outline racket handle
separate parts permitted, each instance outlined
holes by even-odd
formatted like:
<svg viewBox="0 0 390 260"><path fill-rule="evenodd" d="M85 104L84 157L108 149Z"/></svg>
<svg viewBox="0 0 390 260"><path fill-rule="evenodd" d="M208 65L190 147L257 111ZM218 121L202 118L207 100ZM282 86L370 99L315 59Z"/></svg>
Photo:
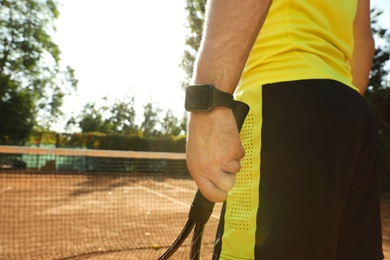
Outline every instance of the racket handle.
<svg viewBox="0 0 390 260"><path fill-rule="evenodd" d="M210 201L203 196L201 192L197 190L192 203L189 213L189 219L193 220L200 224L206 224L212 214L215 203ZM233 111L238 128L240 130L249 111L249 106L242 102L238 101L234 101Z"/></svg>
<svg viewBox="0 0 390 260"><path fill-rule="evenodd" d="M190 208L188 218L195 221L196 223L205 224L206 224L212 214L215 203L210 201L204 197L200 190L197 190Z"/></svg>

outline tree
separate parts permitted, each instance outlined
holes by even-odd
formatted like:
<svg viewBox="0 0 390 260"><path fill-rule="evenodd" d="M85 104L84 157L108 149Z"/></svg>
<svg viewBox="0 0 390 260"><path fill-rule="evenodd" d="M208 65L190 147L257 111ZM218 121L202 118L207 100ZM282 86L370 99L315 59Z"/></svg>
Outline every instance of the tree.
<svg viewBox="0 0 390 260"><path fill-rule="evenodd" d="M166 114L161 123L162 129L162 134L167 136L171 135L172 136L178 136L182 131L183 130L179 121L178 118L175 117L170 109L169 108L166 112Z"/></svg>
<svg viewBox="0 0 390 260"><path fill-rule="evenodd" d="M386 65L390 58L390 34L388 29L382 27L378 22L378 17L384 13L381 11L373 9L371 12L372 28L373 34L376 39L378 43L376 48L372 66L370 76L368 87L368 93L371 93L381 89L385 89L389 87L389 83L387 77L389 73L388 68L387 70Z"/></svg>
<svg viewBox="0 0 390 260"><path fill-rule="evenodd" d="M0 133L3 139L11 139L15 141L27 139L28 135L31 131L33 126L48 128L63 114L60 109L65 95L71 93L76 89L77 81L74 76L74 71L71 67L61 68L59 63L60 57L59 47L52 41L51 35L56 29L53 22L59 17L58 4L56 0L0 0L0 88L2 89L0 99L0 114L5 115L4 119L7 124L1 124ZM12 135L6 134L14 129L19 129L18 134ZM25 110L20 111L10 108L11 104ZM18 116L18 122L10 120Z"/></svg>
<svg viewBox="0 0 390 260"><path fill-rule="evenodd" d="M156 136L160 135L160 133L156 128L159 122L159 120L158 116L161 111L161 109L157 107L157 108L154 106L152 102L148 102L144 107L144 120L141 125L141 129L140 129L146 137Z"/></svg>
<svg viewBox="0 0 390 260"><path fill-rule="evenodd" d="M17 86L13 80L5 79L0 75L0 139L0 143L3 144L22 145L25 140L28 136L34 124L32 112L34 104L27 90L22 90L18 91Z"/></svg>
<svg viewBox="0 0 390 260"><path fill-rule="evenodd" d="M78 119L73 119L70 121L75 121L78 125L83 133L94 132L107 132L109 127L104 121L103 118L103 113L108 109L104 107L100 108L97 108L95 103L91 102L88 102L83 108L81 112L78 116Z"/></svg>
<svg viewBox="0 0 390 260"><path fill-rule="evenodd" d="M68 122L69 125L77 125L84 133L89 132L100 132L108 134L120 134L127 135L137 133L139 128L135 122L136 112L134 108L134 97L130 98L126 96L121 100L117 99L113 104L104 105L100 107L97 107L96 103L92 102L86 104L79 115L71 118ZM107 97L102 99L107 101Z"/></svg>
<svg viewBox="0 0 390 260"><path fill-rule="evenodd" d="M186 47L180 67L184 70L187 76L182 83L182 88L185 88L190 80L191 79L194 66L195 55L199 48L202 36L202 33L205 16L205 7L206 1L202 0L186 0L186 9L188 13L187 20L187 27L190 33L186 36L185 43Z"/></svg>
<svg viewBox="0 0 390 260"><path fill-rule="evenodd" d="M138 131L138 127L135 122L136 112L134 108L134 96L130 98L126 97L122 100L116 100L112 107L109 109L111 115L107 121L107 124L111 125L112 129L111 128L111 133L120 134L124 134L126 135L135 133Z"/></svg>
<svg viewBox="0 0 390 260"><path fill-rule="evenodd" d="M373 110L379 126L381 147L380 156L380 168L379 168L381 179L382 193L385 197L390 195L390 83L388 78L389 74L389 70L386 66L390 58L390 34L388 29L381 27L377 19L383 12L376 10L372 10L371 14L372 20L372 26L373 34L379 44L377 44L369 81L368 88L365 97Z"/></svg>

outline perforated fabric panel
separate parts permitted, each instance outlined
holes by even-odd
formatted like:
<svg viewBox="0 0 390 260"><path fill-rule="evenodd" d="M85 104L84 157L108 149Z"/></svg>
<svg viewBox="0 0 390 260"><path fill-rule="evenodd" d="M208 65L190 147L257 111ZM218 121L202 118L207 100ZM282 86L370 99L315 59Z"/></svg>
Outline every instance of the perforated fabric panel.
<svg viewBox="0 0 390 260"><path fill-rule="evenodd" d="M250 227L249 222L249 218L251 214L253 204L251 197L251 187L254 181L253 170L253 150L254 148L253 143L253 139L251 134L253 130L254 125L253 114L249 114L244 125L241 137L244 146L245 152L245 159L242 160L241 163L242 168L235 184L235 191L230 195L231 197L230 211L231 215L226 221L225 223L229 228L237 230L248 230Z"/></svg>
<svg viewBox="0 0 390 260"><path fill-rule="evenodd" d="M222 247L220 259L253 259L253 255L255 242L256 222L259 200L260 170L261 126L262 119L261 114L261 106L250 104L251 109L245 121L241 130L241 138L245 151L245 156L241 161L242 168L238 174L234 188L230 192L226 204L226 209L224 219L224 228L222 240ZM261 91L258 91L253 97L254 101L260 99Z"/></svg>

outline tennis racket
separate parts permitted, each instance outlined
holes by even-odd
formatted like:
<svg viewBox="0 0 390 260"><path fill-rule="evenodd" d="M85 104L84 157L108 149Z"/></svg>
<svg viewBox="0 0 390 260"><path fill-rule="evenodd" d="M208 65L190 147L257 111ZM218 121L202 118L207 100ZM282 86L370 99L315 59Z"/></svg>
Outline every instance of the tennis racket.
<svg viewBox="0 0 390 260"><path fill-rule="evenodd" d="M162 256L157 260L167 260L173 255L186 239L194 228L191 246L190 257L189 259L194 260L199 260L200 256L201 245L203 233L204 228L212 213L215 203L210 201L205 198L199 190L197 190L189 211L188 220L183 228L181 232L174 242ZM233 111L238 128L241 130L242 125L249 111L249 106L242 102L238 101L234 101Z"/></svg>

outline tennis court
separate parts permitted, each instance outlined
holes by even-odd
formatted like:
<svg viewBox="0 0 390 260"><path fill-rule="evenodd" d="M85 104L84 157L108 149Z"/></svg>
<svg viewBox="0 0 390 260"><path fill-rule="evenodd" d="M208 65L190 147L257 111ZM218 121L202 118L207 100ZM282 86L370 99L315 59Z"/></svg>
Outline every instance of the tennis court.
<svg viewBox="0 0 390 260"><path fill-rule="evenodd" d="M197 188L185 168L184 158L182 154L177 155L156 153L139 153L50 149L24 149L12 147L0 147L0 259L120 259L155 260L164 253L176 238L186 222L190 205ZM203 241L201 259L210 259L216 229L222 204L216 204L214 212L206 226ZM390 202L383 201L382 206L383 235L384 241L383 246L386 258L390 260ZM188 259L191 240L190 236L182 247L175 253L172 259ZM13 167L7 167L6 160L16 162Z"/></svg>
<svg viewBox="0 0 390 260"><path fill-rule="evenodd" d="M120 258L133 259L156 259L165 251L178 235L186 221L190 203L196 190L193 181L186 179L164 178L164 176L115 176L109 174L89 175L23 174L12 172L1 172L0 177L0 203L1 207L0 220L0 259L116 259ZM215 212L205 229L203 253L210 256L218 216ZM176 253L174 259L187 259L190 240L189 238L182 250Z"/></svg>

